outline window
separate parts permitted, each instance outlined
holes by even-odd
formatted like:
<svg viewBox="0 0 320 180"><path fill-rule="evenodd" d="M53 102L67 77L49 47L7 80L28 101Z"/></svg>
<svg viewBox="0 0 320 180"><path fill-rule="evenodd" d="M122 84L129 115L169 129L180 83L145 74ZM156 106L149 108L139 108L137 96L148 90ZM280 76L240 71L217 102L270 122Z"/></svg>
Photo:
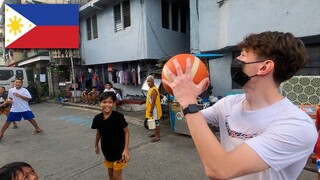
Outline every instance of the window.
<svg viewBox="0 0 320 180"><path fill-rule="evenodd" d="M162 27L168 29L170 28L169 23L169 16L170 18L169 11L169 2L164 0L162 0Z"/></svg>
<svg viewBox="0 0 320 180"><path fill-rule="evenodd" d="M308 61L305 68L301 70L296 74L298 75L303 75L307 76L320 75L320 53L319 55L320 49L320 44L314 44L310 45L306 45L306 47L308 55Z"/></svg>
<svg viewBox="0 0 320 180"><path fill-rule="evenodd" d="M14 74L13 70L1 70L0 73L0 80L9 80L12 76L13 78Z"/></svg>
<svg viewBox="0 0 320 180"><path fill-rule="evenodd" d="M115 6L114 7L114 15L115 27L115 31L117 32L121 30L122 30L121 17L121 13L120 4L119 4Z"/></svg>
<svg viewBox="0 0 320 180"><path fill-rule="evenodd" d="M91 20L92 19L88 18L86 20L87 36L87 40L91 40L92 39L91 34Z"/></svg>
<svg viewBox="0 0 320 180"><path fill-rule="evenodd" d="M93 38L98 38L98 30L97 19L97 15L93 15L92 18L92 22L93 34Z"/></svg>
<svg viewBox="0 0 320 180"><path fill-rule="evenodd" d="M122 30L126 28L131 26L130 6L130 1L128 0L124 1L122 1L122 2L114 6L114 16L115 28L115 32L121 31Z"/></svg>
<svg viewBox="0 0 320 180"><path fill-rule="evenodd" d="M93 15L93 16L86 19L87 36L87 40L91 40L93 37L94 39L98 38L98 28L97 15Z"/></svg>
<svg viewBox="0 0 320 180"><path fill-rule="evenodd" d="M181 21L181 26L180 28L182 29L180 29L182 33L186 33L187 19L187 11L186 7L184 7L180 9L180 13L181 11L180 15L181 19L180 17Z"/></svg>
<svg viewBox="0 0 320 180"><path fill-rule="evenodd" d="M172 20L172 30L177 31L179 30L179 23L178 25L179 21L179 8L177 4L173 3L172 4L171 8L172 12L171 10L172 14L171 18Z"/></svg>
<svg viewBox="0 0 320 180"><path fill-rule="evenodd" d="M161 0L162 23L162 27L166 29L170 29L174 31L185 33L186 33L187 19L187 12L188 14L187 8L188 7L183 4L181 4L176 1Z"/></svg>
<svg viewBox="0 0 320 180"><path fill-rule="evenodd" d="M130 26L131 26L130 11L130 1L124 1L123 4L123 17L124 25L124 29Z"/></svg>
<svg viewBox="0 0 320 180"><path fill-rule="evenodd" d="M16 70L16 78L19 78L24 79L23 72L22 70Z"/></svg>

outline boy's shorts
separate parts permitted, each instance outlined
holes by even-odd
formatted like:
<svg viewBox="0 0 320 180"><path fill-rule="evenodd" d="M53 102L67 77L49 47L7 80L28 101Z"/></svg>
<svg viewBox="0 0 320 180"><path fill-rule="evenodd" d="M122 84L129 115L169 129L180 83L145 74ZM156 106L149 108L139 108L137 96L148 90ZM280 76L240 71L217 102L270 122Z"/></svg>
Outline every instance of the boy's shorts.
<svg viewBox="0 0 320 180"><path fill-rule="evenodd" d="M110 162L106 160L104 162L104 166L107 168L111 168L115 170L120 170L126 167L127 163L126 164L125 160L121 159L116 161Z"/></svg>
<svg viewBox="0 0 320 180"><path fill-rule="evenodd" d="M35 118L34 114L30 111L25 111L23 112L10 112L7 118L7 121L11 122L16 121L21 121L22 116L25 120L30 120Z"/></svg>

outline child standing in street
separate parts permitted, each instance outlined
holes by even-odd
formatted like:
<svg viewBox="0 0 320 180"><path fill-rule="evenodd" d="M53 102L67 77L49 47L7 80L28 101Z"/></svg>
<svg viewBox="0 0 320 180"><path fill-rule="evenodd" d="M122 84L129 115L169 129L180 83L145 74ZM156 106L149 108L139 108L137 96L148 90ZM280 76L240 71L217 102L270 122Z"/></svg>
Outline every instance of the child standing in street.
<svg viewBox="0 0 320 180"><path fill-rule="evenodd" d="M109 180L122 180L122 169L126 167L126 165L130 158L128 146L129 146L129 138L130 136L128 126L123 114L112 110L113 105L116 101L116 97L115 93L111 92L103 92L99 99L99 104L102 110L102 112L94 117L91 129L97 129L95 143L95 153L100 154L99 142L101 138L101 146L102 152L105 158L104 165L108 170Z"/></svg>
<svg viewBox="0 0 320 180"><path fill-rule="evenodd" d="M6 92L6 91L4 86L0 86L0 115L3 114L5 114L7 117L9 113L11 108L11 104L7 101L8 95ZM17 129L18 127L16 122L14 120L13 122L13 129Z"/></svg>
<svg viewBox="0 0 320 180"><path fill-rule="evenodd" d="M20 121L22 117L26 120L27 120L32 124L35 129L34 134L36 134L42 132L42 131L38 125L34 118L35 118L34 114L33 114L29 105L28 102L31 98L31 96L27 89L22 87L23 81L21 78L16 78L15 82L14 83L14 87L9 89L8 98L7 100L11 105L12 103L12 107L6 121L1 130L0 135L0 140L4 137L4 133L11 123L12 122L16 121Z"/></svg>

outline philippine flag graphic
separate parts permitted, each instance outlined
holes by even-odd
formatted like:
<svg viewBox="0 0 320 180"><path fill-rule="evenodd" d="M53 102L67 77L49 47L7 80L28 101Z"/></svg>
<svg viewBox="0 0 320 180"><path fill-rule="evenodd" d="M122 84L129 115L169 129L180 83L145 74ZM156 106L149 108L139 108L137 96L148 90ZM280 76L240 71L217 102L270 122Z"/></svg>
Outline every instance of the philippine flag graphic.
<svg viewBox="0 0 320 180"><path fill-rule="evenodd" d="M79 5L75 4L5 4L5 48L22 48L26 49L31 48L79 48Z"/></svg>

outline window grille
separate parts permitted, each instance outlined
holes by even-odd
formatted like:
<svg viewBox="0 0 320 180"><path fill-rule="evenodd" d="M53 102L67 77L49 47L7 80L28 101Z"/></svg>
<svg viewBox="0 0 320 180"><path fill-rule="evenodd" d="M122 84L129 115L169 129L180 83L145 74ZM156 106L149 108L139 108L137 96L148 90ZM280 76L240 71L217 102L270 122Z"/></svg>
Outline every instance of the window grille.
<svg viewBox="0 0 320 180"><path fill-rule="evenodd" d="M90 17L86 19L86 23L87 33L87 40L91 40L92 39L91 32L91 21Z"/></svg>
<svg viewBox="0 0 320 180"><path fill-rule="evenodd" d="M93 38L98 38L98 30L97 19L97 15L93 15L92 17L92 21L93 33Z"/></svg>

